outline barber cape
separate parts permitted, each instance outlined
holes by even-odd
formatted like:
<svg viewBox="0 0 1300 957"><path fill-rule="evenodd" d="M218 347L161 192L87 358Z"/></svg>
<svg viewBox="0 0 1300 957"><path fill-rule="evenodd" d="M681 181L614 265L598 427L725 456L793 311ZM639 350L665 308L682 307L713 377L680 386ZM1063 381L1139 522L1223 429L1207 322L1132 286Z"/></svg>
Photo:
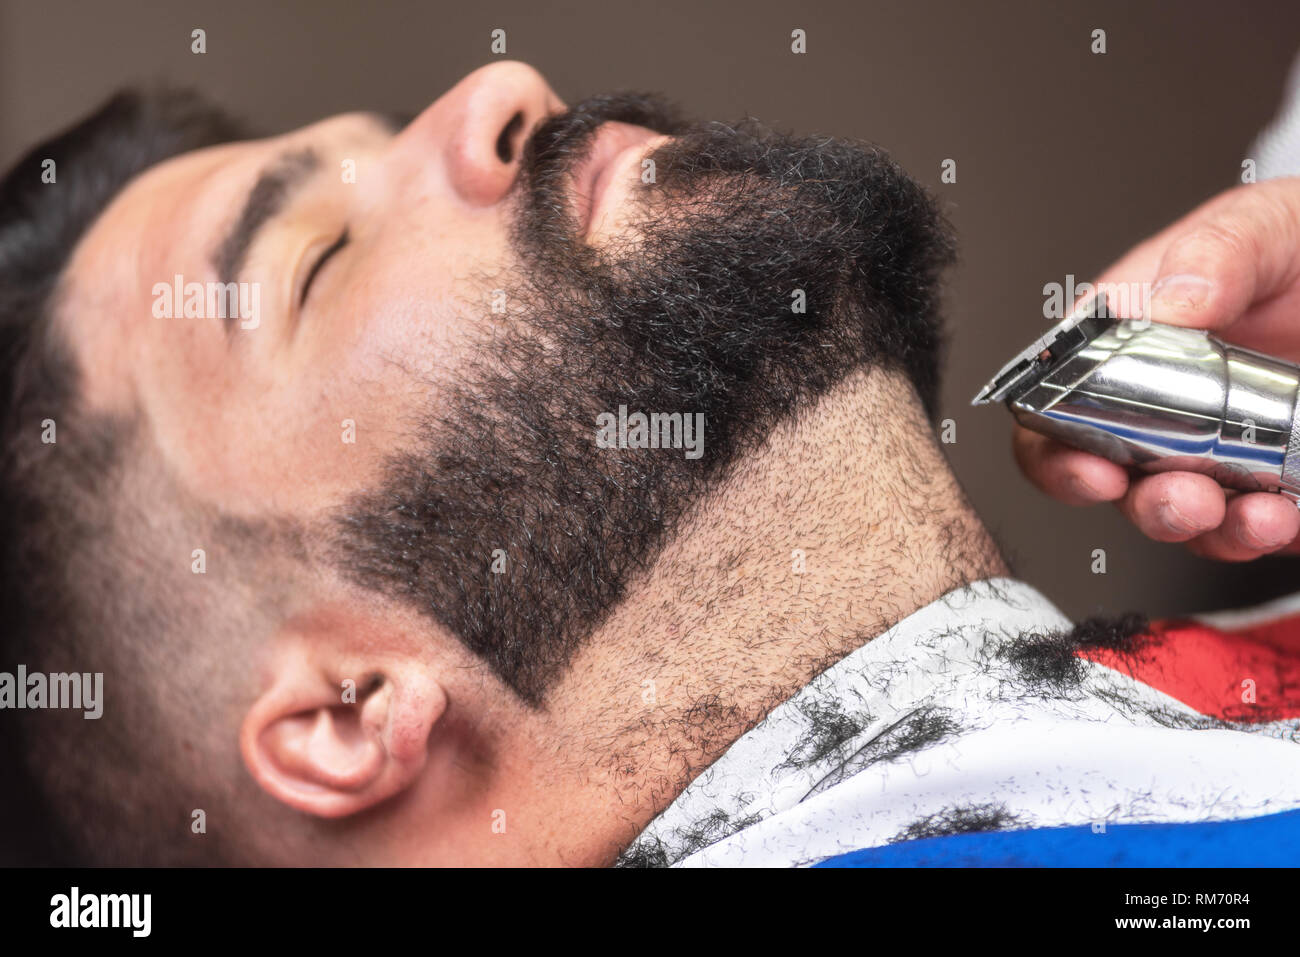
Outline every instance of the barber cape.
<svg viewBox="0 0 1300 957"><path fill-rule="evenodd" d="M1088 624L1077 629L1039 593L1021 582L999 578L970 584L919 610L831 667L770 714L693 781L619 858L623 866L1006 866L1292 866L1300 863L1300 602L1294 598L1250 611L1160 623L1133 637Z"/></svg>

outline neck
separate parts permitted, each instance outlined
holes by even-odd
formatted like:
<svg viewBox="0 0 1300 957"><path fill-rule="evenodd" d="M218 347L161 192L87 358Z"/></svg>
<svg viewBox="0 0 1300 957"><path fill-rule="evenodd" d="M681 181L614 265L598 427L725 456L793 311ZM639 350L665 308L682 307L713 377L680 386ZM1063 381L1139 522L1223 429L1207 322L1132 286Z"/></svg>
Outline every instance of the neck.
<svg viewBox="0 0 1300 957"><path fill-rule="evenodd" d="M565 680L549 695L548 733L563 743L548 755L563 755L563 767L548 766L544 774L576 828L554 844L582 850L576 863L606 863L733 742L818 674L907 615L969 581L1006 573L1006 566L950 471L910 386L900 374L875 370L856 375L821 400L813 411L778 428L690 518L644 581L634 584L627 598L578 657Z"/></svg>

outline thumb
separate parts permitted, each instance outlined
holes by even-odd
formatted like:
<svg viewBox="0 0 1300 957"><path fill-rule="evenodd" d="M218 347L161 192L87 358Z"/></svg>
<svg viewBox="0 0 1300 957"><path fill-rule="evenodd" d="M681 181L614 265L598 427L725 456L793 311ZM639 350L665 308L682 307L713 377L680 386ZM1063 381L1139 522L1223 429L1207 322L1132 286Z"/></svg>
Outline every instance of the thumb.
<svg viewBox="0 0 1300 957"><path fill-rule="evenodd" d="M1253 306L1289 290L1300 278L1300 179L1291 178L1240 187L1218 197L1187 221L1186 228L1173 238L1160 261L1147 314L1155 322L1217 330L1231 326Z"/></svg>

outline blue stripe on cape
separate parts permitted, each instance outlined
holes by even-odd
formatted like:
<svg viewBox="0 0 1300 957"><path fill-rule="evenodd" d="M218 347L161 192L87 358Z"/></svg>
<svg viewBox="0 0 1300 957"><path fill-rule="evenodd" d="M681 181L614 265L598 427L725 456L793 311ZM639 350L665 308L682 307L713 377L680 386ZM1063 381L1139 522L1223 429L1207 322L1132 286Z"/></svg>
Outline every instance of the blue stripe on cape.
<svg viewBox="0 0 1300 957"><path fill-rule="evenodd" d="M1090 825L1068 827L962 834L920 839L849 852L818 862L817 867L1237 867L1294 867L1300 864L1300 810L1247 819L1175 824L1109 824L1099 833Z"/></svg>

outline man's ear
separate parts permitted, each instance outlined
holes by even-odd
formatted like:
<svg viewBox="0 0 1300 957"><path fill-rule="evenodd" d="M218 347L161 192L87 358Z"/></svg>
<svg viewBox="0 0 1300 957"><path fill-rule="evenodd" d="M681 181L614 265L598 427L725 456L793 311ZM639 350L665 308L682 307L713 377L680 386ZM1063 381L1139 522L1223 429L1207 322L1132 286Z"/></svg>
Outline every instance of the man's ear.
<svg viewBox="0 0 1300 957"><path fill-rule="evenodd" d="M342 817L367 809L413 785L424 768L435 727L447 708L445 689L431 676L429 662L418 656L403 656L375 641L374 630L366 628L351 641L334 627L308 627L278 638L270 662L269 683L246 713L240 732L240 749L247 767L265 791L294 808L323 817Z"/></svg>

